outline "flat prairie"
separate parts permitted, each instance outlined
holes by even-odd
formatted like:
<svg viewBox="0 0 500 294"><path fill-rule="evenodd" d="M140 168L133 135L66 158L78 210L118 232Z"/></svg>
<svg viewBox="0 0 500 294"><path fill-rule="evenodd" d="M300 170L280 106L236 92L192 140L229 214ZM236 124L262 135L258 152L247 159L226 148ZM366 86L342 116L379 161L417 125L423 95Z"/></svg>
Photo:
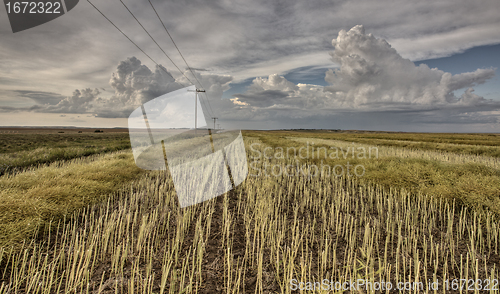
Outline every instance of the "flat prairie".
<svg viewBox="0 0 500 294"><path fill-rule="evenodd" d="M500 136L496 134L437 134L320 130L242 131L247 154L248 174L246 180L234 189L208 201L180 209L170 171L144 171L135 166L127 132L69 129L19 131L0 129L0 163L9 166L0 177L0 293L296 293L380 292L380 286L401 293L464 293L468 291L498 293L500 258Z"/></svg>

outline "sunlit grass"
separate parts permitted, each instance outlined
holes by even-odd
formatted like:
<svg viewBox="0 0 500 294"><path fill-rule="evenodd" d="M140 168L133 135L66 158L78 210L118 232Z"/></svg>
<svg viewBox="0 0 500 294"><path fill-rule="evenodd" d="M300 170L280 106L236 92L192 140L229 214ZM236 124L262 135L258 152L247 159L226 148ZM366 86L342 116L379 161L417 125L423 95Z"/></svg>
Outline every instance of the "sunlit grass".
<svg viewBox="0 0 500 294"><path fill-rule="evenodd" d="M339 158L332 159L324 156L324 152L312 154L306 159L295 158L300 161L314 164L320 168L323 163L331 166L340 165L344 166L348 163L354 166L360 164L365 168L366 172L359 180L363 182L377 184L389 188L405 189L410 192L439 197L454 201L459 205L465 205L472 209L479 211L489 210L500 216L500 159L492 157L417 150L403 148L372 145L333 140L319 139L312 137L284 137L263 132L249 133L254 134L264 142L274 148L286 146L293 146L297 148L306 147L308 143L317 150L321 147L329 148L333 146L344 150L361 147L367 150L371 147L376 147L378 151L378 158L373 157L360 160L356 155L353 159L350 153L345 159L341 153Z"/></svg>
<svg viewBox="0 0 500 294"><path fill-rule="evenodd" d="M13 210L12 216L29 210L52 209L54 202L59 210L69 205L67 222L58 221L42 230L37 239L29 239L17 247L0 246L0 293L291 293L290 281L343 281L356 280L424 283L439 280L441 284L439 293L448 293L441 282L446 279L498 279L500 225L496 214L476 204L487 203L486 195L496 202L494 195L498 188L498 170L482 162L461 161L463 154L431 154L429 158L418 150L390 149L381 150L379 159L350 159L352 164L366 163L366 175L362 177L337 177L330 175L304 176L300 174L293 176L250 176L233 191L206 202L180 209L169 172L137 172L130 153L124 152L79 159L0 178L1 197L13 201L18 197L21 209ZM246 132L247 152L253 142L262 153L265 147L288 146L304 147L304 142L271 134ZM285 168L296 160L272 158L258 161L256 168L265 163ZM70 200L57 204L58 196L44 204L43 200L59 194ZM315 145L343 144L319 138ZM298 163L305 168L319 160L311 158ZM456 205L460 195L471 201L465 205ZM344 164L347 158L331 161L337 164ZM417 293L426 292L418 289L400 293ZM87 195L96 196L93 201L85 202ZM97 185L96 192L83 184Z"/></svg>
<svg viewBox="0 0 500 294"><path fill-rule="evenodd" d="M77 159L67 162L30 170L19 174L0 177L0 246L17 242L31 235L42 226L70 215L76 210L96 202L101 201L111 193L128 181L138 176L143 171L136 167L130 152L122 152L105 155L95 155L91 158Z"/></svg>
<svg viewBox="0 0 500 294"><path fill-rule="evenodd" d="M130 142L128 137L128 133L118 133L100 134L87 133L61 134L50 133L46 134L0 134L0 176L5 173L17 172L31 166L45 164L49 164L56 161L67 160L91 155L116 151L130 148Z"/></svg>
<svg viewBox="0 0 500 294"><path fill-rule="evenodd" d="M179 209L171 180L166 172L155 172L141 177L126 189L114 194L108 201L76 214L74 219L47 234L44 242L26 245L19 253L0 248L0 293L292 293L289 281L321 281L325 279L342 282L359 279L370 281L415 282L441 281L440 293L446 293L442 283L444 279L498 279L498 264L500 225L490 213L477 214L464 207L458 208L442 198L410 193L399 189L385 189L379 185L360 184L355 178L318 177L250 177L234 191L197 205ZM269 163L284 166L292 161L271 159ZM419 289L404 291L400 293L421 293ZM259 142L257 138L247 138L246 143Z"/></svg>
<svg viewBox="0 0 500 294"><path fill-rule="evenodd" d="M315 131L311 132L303 131L273 131L268 133L278 136L314 137L319 139L340 140L344 141L375 145L380 147L383 146L401 147L414 150L447 152L466 155L479 155L500 158L500 134L455 134L423 133L407 133L385 132L351 132L347 131L341 132Z"/></svg>

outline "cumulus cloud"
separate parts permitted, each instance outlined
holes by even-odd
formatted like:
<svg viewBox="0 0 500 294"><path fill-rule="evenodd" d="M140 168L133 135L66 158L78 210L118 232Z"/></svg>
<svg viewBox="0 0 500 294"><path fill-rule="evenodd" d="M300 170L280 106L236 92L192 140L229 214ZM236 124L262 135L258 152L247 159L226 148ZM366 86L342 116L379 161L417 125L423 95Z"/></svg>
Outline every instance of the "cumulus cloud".
<svg viewBox="0 0 500 294"><path fill-rule="evenodd" d="M334 94L324 91L324 87L318 85L306 84L294 84L283 77L276 74L273 74L266 78L259 77L253 80L244 93L234 94L231 100L233 104L241 109L251 109L254 111L258 110L262 112L272 109L276 110L278 109L283 110L287 109L300 111L300 114L296 113L294 115L304 116L305 115L315 115L309 111L318 112L327 109L334 109ZM291 113L281 113L275 115L291 115Z"/></svg>
<svg viewBox="0 0 500 294"><path fill-rule="evenodd" d="M342 30L332 42L335 49L331 54L333 61L340 64L340 68L327 71L325 80L332 85L325 88L325 90L335 94L336 98L345 105L355 107L377 103L403 103L429 105L453 103L458 101L453 92L460 89L472 87L485 82L494 76L496 69L479 69L473 72L452 75L437 69L431 69L425 64L417 66L408 59L401 57L391 45L384 40L376 38L371 34L365 34L363 26L358 25L348 31Z"/></svg>
<svg viewBox="0 0 500 294"><path fill-rule="evenodd" d="M124 61L121 61L116 70L112 75L109 83L115 91L115 101L119 101L125 104L138 105L142 104L165 93L175 90L183 86L176 82L172 75L168 72L166 68L158 64L153 73L147 66L142 64L140 60L135 57L131 57Z"/></svg>
<svg viewBox="0 0 500 294"><path fill-rule="evenodd" d="M152 71L138 59L135 57L130 57L125 60L120 62L115 71L112 75L109 83L115 93L108 99L104 99L100 98L95 101L95 107L93 112L98 116L111 118L120 117L126 117L137 107L150 100L167 93L183 87L183 85L177 82L167 69L161 65L156 65L154 72Z"/></svg>
<svg viewBox="0 0 500 294"><path fill-rule="evenodd" d="M48 94L23 93L39 103L29 109L30 111L68 113L89 113L94 116L111 118L126 117L140 105L163 94L195 83L197 87L205 89L207 94L200 95L206 118L219 117L219 121L252 121L262 123L257 127L274 128L288 125L293 121L305 126L320 125L320 120L327 122L334 120L339 123L346 118L352 120L356 115L361 123L371 118L387 122L386 126L390 125L388 117L420 123L446 121L442 115L448 115L450 123L493 123L499 121L498 114L487 114L486 110L500 109L500 103L485 99L474 93L474 87L486 82L495 75L495 69L478 69L472 72L453 75L436 68L432 69L424 64L417 66L411 61L402 57L386 40L365 33L363 26L356 26L349 30L341 30L332 43L334 50L330 53L332 62L340 66L325 73L325 80L329 85L325 87L312 84L296 84L277 74L255 78L244 93L235 94L233 99L221 99L222 93L230 88L233 77L229 75L217 75L201 69L186 70L180 77L175 78L160 64L152 70L134 56L119 63L109 82L113 92L110 98L103 98L99 89L75 90L72 96L57 100ZM1 106L0 111L9 111Z"/></svg>
<svg viewBox="0 0 500 294"><path fill-rule="evenodd" d="M166 15L163 20L188 61L197 67L210 68L233 75L237 79L243 80L276 72L284 72L298 67L327 64L330 45L325 36L362 22L376 35L385 37L405 57L415 60L451 55L479 45L496 44L500 43L498 0L482 0L478 3L470 0L410 1L381 0L375 1L356 0L348 1L303 0L271 1L215 0L211 1L197 1L191 4L187 1L155 1L155 6L160 15ZM98 13L84 13L61 19L65 25L47 24L34 30L25 31L22 35L12 33L7 25L0 28L2 35L0 58L5 61L0 66L0 86L11 91L13 84L20 89L43 89L48 92L69 93L76 88L105 87L109 77L106 71L133 52L141 53L129 41L120 34ZM159 53L141 28L120 9L116 9L114 1L100 1L99 8L149 54ZM140 0L130 7L153 36L164 36L164 30L151 9L143 9L149 2ZM183 62L180 56L172 55L173 60L179 65ZM37 56L36 60L29 59L25 56ZM53 50L53 44L58 44L58 50Z"/></svg>
<svg viewBox="0 0 500 294"><path fill-rule="evenodd" d="M40 112L59 113L85 113L93 110L95 101L99 98L100 91L96 88L96 89L85 88L87 89L78 90L78 89L74 91L72 96L68 96L55 105L43 105L46 106L36 110Z"/></svg>
<svg viewBox="0 0 500 294"><path fill-rule="evenodd" d="M235 105L230 101L226 99L221 99L224 91L230 90L230 84L233 80L233 77L229 75L222 75L211 73L207 73L207 70L203 69L196 69L192 68L192 70L186 70L181 77L178 78L178 82L185 85L191 82L195 84L197 88L205 90L207 92L202 93L198 96L200 100L201 104L204 108L205 113L204 113L208 123L211 117L221 117L235 109ZM202 74L199 72L205 72Z"/></svg>
<svg viewBox="0 0 500 294"><path fill-rule="evenodd" d="M187 85L194 83L198 89L204 89L209 97L214 100L221 98L224 91L230 89L229 84L233 81L233 77L229 75L222 75L210 73L206 73L202 74L199 72L208 72L204 69L196 69L192 68L192 70L186 70L180 78L179 76L178 82Z"/></svg>
<svg viewBox="0 0 500 294"><path fill-rule="evenodd" d="M285 104L289 102L289 98L288 93L278 90L263 90L256 92L250 92L246 94L239 94L238 96L239 98L234 99L236 104L241 105L250 105L260 107L267 107L272 106L278 104ZM246 102L241 103L239 100L241 98Z"/></svg>
<svg viewBox="0 0 500 294"><path fill-rule="evenodd" d="M424 64L417 66L411 61L402 57L387 41L365 33L363 26L358 25L347 31L341 30L338 35L332 42L335 50L330 53L332 61L340 65L339 68L328 70L325 75L325 80L331 85L324 87L315 85L301 84L296 85L277 75L272 75L267 78L256 78L245 93L235 95L234 103L251 107L271 107L285 104L291 107L295 106L305 110L347 109L371 111L376 110L385 110L389 108L444 107L463 105L472 106L493 103L473 93L473 87L484 83L495 75L495 69L478 69L473 72L463 73L454 75L437 69L432 69ZM455 92L462 89L466 89L459 97L455 97Z"/></svg>
<svg viewBox="0 0 500 294"><path fill-rule="evenodd" d="M135 108L148 101L164 94L190 85L194 83L197 88L207 91L199 95L201 103L206 111L206 117L219 116L225 110L230 109L234 106L229 100L221 100L223 92L230 88L229 84L233 81L233 77L229 75L221 75L210 73L206 70L200 69L196 69L186 70L181 76L176 79L162 65L157 65L154 72L144 65L137 58L132 57L120 63L117 69L110 80L110 84L115 92L111 99L102 101L104 106L101 111L97 112L98 116L105 117L127 117Z"/></svg>
<svg viewBox="0 0 500 294"><path fill-rule="evenodd" d="M495 75L495 69L480 69L470 72L453 75L436 68L431 69L425 64L417 66L411 61L402 57L387 41L365 33L363 26L358 25L347 31L341 30L332 43L334 50L330 53L332 61L340 67L325 72L325 81L330 85L324 86L309 84L295 84L276 74L263 78L255 78L244 93L234 94L233 105L236 108L226 114L234 119L256 122L268 121L264 128L297 127L327 127L372 129L375 120L379 129L400 130L397 126L420 126L439 125L457 131L452 125L475 125L469 130L476 130L479 125L500 123L498 113L490 113L486 110L500 110L500 102L485 99L474 93L474 87L484 83Z"/></svg>
<svg viewBox="0 0 500 294"><path fill-rule="evenodd" d="M180 78L175 79L169 71L161 65L156 65L154 72L135 57L131 57L119 63L115 71L111 76L109 83L113 91L113 95L108 98L101 97L102 89L75 89L72 95L65 97L56 93L33 91L15 91L18 95L32 99L37 105L22 108L8 107L1 107L0 111L4 112L13 111L34 111L44 113L90 113L95 117L115 118L126 117L139 106L153 99L162 95L190 85L192 80L200 88L204 88L207 94L200 97L202 103L214 113L214 109L227 109L233 107L231 101L221 101L222 93L229 89L229 85L233 78L228 75L219 75L211 73L200 74L199 70L187 71Z"/></svg>

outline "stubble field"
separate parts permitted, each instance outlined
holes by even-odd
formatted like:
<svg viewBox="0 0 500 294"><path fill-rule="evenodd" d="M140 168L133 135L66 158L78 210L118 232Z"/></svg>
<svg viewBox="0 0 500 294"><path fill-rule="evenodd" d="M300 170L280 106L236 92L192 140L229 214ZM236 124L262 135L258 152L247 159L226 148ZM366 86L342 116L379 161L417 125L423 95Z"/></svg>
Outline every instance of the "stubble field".
<svg viewBox="0 0 500 294"><path fill-rule="evenodd" d="M5 137L17 134L0 134L1 142L19 142L14 149L3 146L0 156L18 169L0 176L0 293L299 293L301 288L312 293L353 292L366 293L389 292L374 288L343 288L349 280L392 284L392 290L402 286L401 293L446 293L485 292L498 293L500 217L500 136L493 134L429 134L311 131L244 131L249 171L247 179L234 190L208 201L181 209L168 171L144 171L136 167L123 135L77 134L46 134L43 139ZM12 156L17 153L29 152L47 147L46 155L61 149L71 156L63 157L26 156ZM91 154L81 153L88 145L96 146ZM439 282L439 289L430 289L433 283ZM35 145L44 140L46 146Z"/></svg>

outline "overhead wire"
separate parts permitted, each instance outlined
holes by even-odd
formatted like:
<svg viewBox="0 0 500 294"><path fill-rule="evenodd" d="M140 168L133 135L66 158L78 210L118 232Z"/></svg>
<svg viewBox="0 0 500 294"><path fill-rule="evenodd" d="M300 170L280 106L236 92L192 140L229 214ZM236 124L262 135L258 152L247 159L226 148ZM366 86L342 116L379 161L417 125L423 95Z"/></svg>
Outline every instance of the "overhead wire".
<svg viewBox="0 0 500 294"><path fill-rule="evenodd" d="M135 16L133 13L122 0L119 0L122 4L146 33L153 41L164 54L179 71L191 84L194 84L182 71L161 47L154 38L147 30L142 24Z"/></svg>
<svg viewBox="0 0 500 294"><path fill-rule="evenodd" d="M89 0L86 0L107 20L123 35L133 44L155 64L164 71L171 76L171 74L157 62L129 37L112 21L100 10ZM161 47L142 24L135 16L125 4L122 0L119 0L148 35L155 43L170 61L177 69L191 84L195 85L183 72L168 55ZM209 111L202 99L200 94L200 101L204 105L208 112ZM210 105L210 110L209 115L213 117L213 111ZM194 74L193 75L200 85L202 86L201 84ZM182 55L183 60L187 63ZM188 69L192 72L191 68ZM203 92L198 92L201 94ZM207 100L208 102L208 97Z"/></svg>
<svg viewBox="0 0 500 294"><path fill-rule="evenodd" d="M175 63L161 47L158 43L154 38L142 24L134 14L127 6L122 0L119 0L136 21L148 35L158 47L172 63L178 70L191 84L195 85L184 73ZM201 98L201 94L200 97L200 101L208 112L208 109L205 104ZM211 110L208 115L213 116L213 111L210 106L210 110ZM203 87L195 75L193 73L193 75L200 85ZM185 62L185 60L181 53L181 55ZM191 72L193 71L190 68ZM199 92L197 93L201 93L203 92ZM173 40L172 37L171 40ZM176 47L178 50L177 46Z"/></svg>
<svg viewBox="0 0 500 294"><path fill-rule="evenodd" d="M203 89L206 89L196 76L192 69L189 65L187 61L184 57L165 25L154 6L151 1L152 0L148 0L151 6L162 25L170 39L174 45L187 67L192 74L193 76ZM211 111L213 114L213 110L211 106L210 101L206 92L204 92L206 96L207 101Z"/></svg>
<svg viewBox="0 0 500 294"><path fill-rule="evenodd" d="M87 0L102 16L106 19L121 33L132 43L154 63L159 66L159 64L151 57L141 48L131 39L120 29L107 17L89 0ZM171 73L166 72L169 74Z"/></svg>

